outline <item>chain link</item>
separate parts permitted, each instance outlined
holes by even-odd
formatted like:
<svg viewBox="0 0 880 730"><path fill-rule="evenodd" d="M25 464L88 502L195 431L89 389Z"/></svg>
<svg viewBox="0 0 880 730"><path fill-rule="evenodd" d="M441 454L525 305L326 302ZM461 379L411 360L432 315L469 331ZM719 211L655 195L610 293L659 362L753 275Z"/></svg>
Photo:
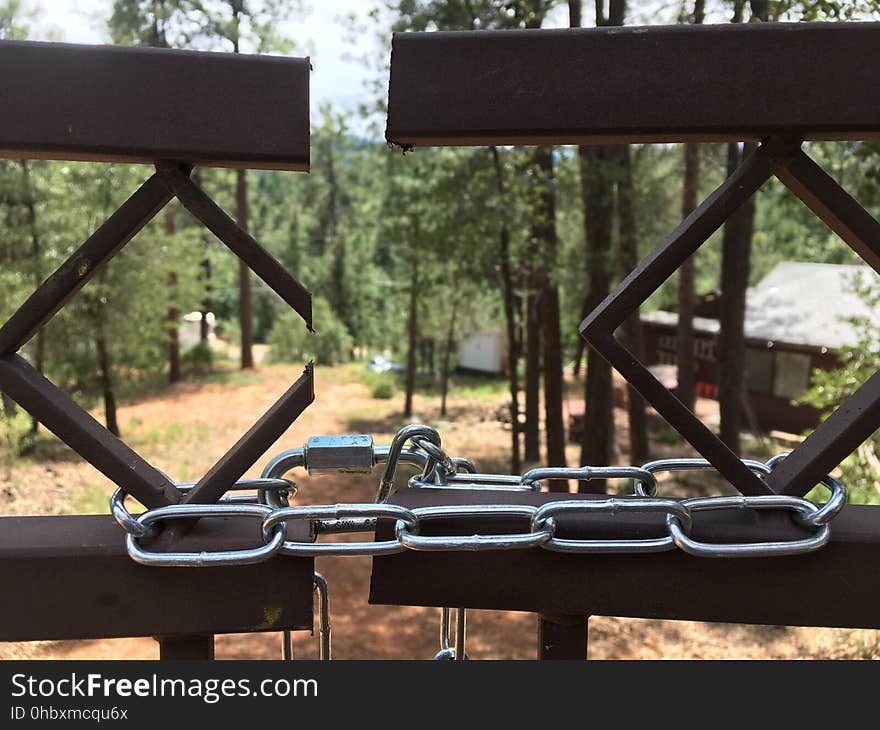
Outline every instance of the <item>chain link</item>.
<svg viewBox="0 0 880 730"><path fill-rule="evenodd" d="M830 525L819 525L815 532L800 540L782 541L768 541L748 543L714 544L697 541L688 535L690 528L682 525L678 515L668 514L667 526L675 545L690 555L715 558L795 555L814 551L824 546L830 537ZM684 500L680 503L692 514L696 512L732 509L764 510L769 509L786 509L807 518L817 512L814 504L802 498L786 495L760 495L699 498Z"/></svg>
<svg viewBox="0 0 880 730"><path fill-rule="evenodd" d="M157 552L146 549L139 543L142 538L131 533L126 534L126 549L131 558L140 564L164 567L202 567L214 565L247 565L265 561L279 553L285 540L286 526L281 522L271 533L264 533L265 544L257 548L206 552ZM239 503L214 504L179 504L150 509L137 518L137 522L144 527L168 520L208 517L229 517L252 516L266 519L274 512L266 505Z"/></svg>
<svg viewBox="0 0 880 730"><path fill-rule="evenodd" d="M256 489L257 491L251 494L225 494L219 501L224 504L247 504L261 502L261 494L267 492L275 495L279 506L286 506L290 498L296 495L297 489L294 483L286 479L278 478L246 478L236 482L229 491ZM127 510L125 503L129 496L127 492L119 488L113 494L110 501L110 512L125 532L138 538L143 538L158 532L156 523L146 526ZM196 482L176 483L177 490L183 495L192 490Z"/></svg>
<svg viewBox="0 0 880 730"><path fill-rule="evenodd" d="M126 494L119 489L111 500L111 512L127 534L126 546L133 559L143 564L190 566L257 563L278 554L301 556L353 555L374 556L395 554L407 551L491 551L539 548L573 554L652 553L675 549L700 557L743 557L802 554L819 549L830 540L830 524L846 503L846 490L839 480L828 475L820 482L832 492L827 502L819 506L804 498L786 495L771 495L674 499L657 497L657 473L714 469L705 459L666 459L649 462L640 467L626 466L534 469L521 476L477 473L469 460L449 457L441 446L439 434L428 426L412 425L400 430L389 448L373 447L373 463L387 462L376 503L305 506L290 506L284 496L297 492L294 484L280 476L293 467L306 465L303 450L287 451L272 461L261 479L238 481L233 489L258 489L258 495L228 495L217 505L182 504L152 509L135 518L124 508ZM445 505L409 509L382 501L390 495L397 467L402 461L422 467L421 473L409 481L413 488L538 491L543 481L628 479L633 481L635 495L603 498L556 500L537 506L517 504ZM153 552L143 545L155 532L157 526L169 520L210 516L241 516L260 519L261 546L235 551L168 553ZM705 543L693 537L694 515L702 511L785 511L804 535L796 539L730 543ZM615 515L659 514L658 528L664 532L650 537L573 538L558 534L559 522L574 516ZM316 542L318 534L374 532L379 520L392 521L395 539L354 542ZM485 534L441 534L423 527L440 520L471 520L488 529ZM745 465L763 479L788 455L780 454L767 461L743 460ZM306 523L308 528L304 542L286 539L290 522ZM182 493L193 485L178 485Z"/></svg>
<svg viewBox="0 0 880 730"><path fill-rule="evenodd" d="M416 524L409 525L401 521L396 522L395 535L400 544L407 549L419 551L470 551L523 549L541 546L553 537L552 529L542 527L522 533L491 535L476 534L468 536L428 536L419 534L423 523L438 519L457 517L499 519L515 517L531 520L539 510L535 507L526 505L494 505L435 506L412 509Z"/></svg>

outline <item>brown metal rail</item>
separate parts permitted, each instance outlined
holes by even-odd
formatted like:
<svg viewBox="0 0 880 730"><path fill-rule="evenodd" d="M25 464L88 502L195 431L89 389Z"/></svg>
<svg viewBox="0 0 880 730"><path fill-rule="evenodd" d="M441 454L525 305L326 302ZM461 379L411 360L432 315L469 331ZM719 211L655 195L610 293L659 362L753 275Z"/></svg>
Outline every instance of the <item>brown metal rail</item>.
<svg viewBox="0 0 880 730"><path fill-rule="evenodd" d="M830 543L816 552L799 556L716 559L690 556L678 550L653 554L584 555L552 553L542 549L445 553L408 551L401 554L374 558L370 602L381 604L439 606L525 611L566 616L597 615L787 625L880 628L880 613L876 608L880 595L880 506L848 505L834 522ZM696 539L720 543L795 539L804 534L787 514L744 511L738 512L702 512L695 521L693 534ZM647 539L665 534L663 515L620 513L616 515L557 516L557 535L573 539ZM601 499L604 495L417 489L400 491L391 502L410 508L435 505L508 503L540 505L549 501ZM527 532L529 520L449 518L426 523L423 534L461 535ZM376 539L388 539L393 525L380 523Z"/></svg>
<svg viewBox="0 0 880 730"><path fill-rule="evenodd" d="M758 140L782 134L808 139L865 139L880 136L880 111L874 101L880 93L878 27L876 23L765 24L462 32L398 33L393 38L387 130L388 142L405 145L471 145Z"/></svg>
<svg viewBox="0 0 880 730"><path fill-rule="evenodd" d="M129 557L119 525L108 515L74 516L0 517L0 579L5 597L0 603L0 641L108 638L134 636L174 636L312 629L313 569L312 559L287 557L248 566L177 569L140 566ZM260 545L259 522L214 517L201 519L192 531L175 542L174 550L235 550ZM291 539L310 539L298 524L287 529Z"/></svg>
<svg viewBox="0 0 880 730"><path fill-rule="evenodd" d="M165 158L211 166L309 170L309 59L288 58L133 47L87 46L52 43L3 41L0 45L0 66L4 71L0 92L3 114L0 123L0 157L152 163Z"/></svg>

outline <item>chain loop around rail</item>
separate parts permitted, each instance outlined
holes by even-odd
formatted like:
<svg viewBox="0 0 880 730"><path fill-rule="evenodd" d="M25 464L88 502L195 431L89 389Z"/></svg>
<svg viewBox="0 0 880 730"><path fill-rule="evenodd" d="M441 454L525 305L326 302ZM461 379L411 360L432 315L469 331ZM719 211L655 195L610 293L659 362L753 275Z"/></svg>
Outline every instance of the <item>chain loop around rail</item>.
<svg viewBox="0 0 880 730"><path fill-rule="evenodd" d="M220 499L223 504L250 504L259 502L261 493L269 492L275 495L279 505L285 506L290 498L296 495L297 489L294 483L286 479L276 478L245 478L237 481L230 491L254 489L258 491L252 494L226 494ZM156 523L146 526L127 510L124 503L130 495L119 487L110 498L110 513L126 533L141 538L156 532ZM187 482L174 485L183 496L193 489L196 482Z"/></svg>
<svg viewBox="0 0 880 730"><path fill-rule="evenodd" d="M389 447L373 447L371 437L343 437L373 455L360 461L386 464L377 503L290 506L285 497L296 492L296 486L281 475L297 466L307 466L307 449L287 451L272 460L260 479L242 479L232 489L257 489L257 495L226 495L218 505L182 504L148 510L136 518L125 509L126 493L118 489L111 500L111 512L127 534L126 545L131 557L142 564L188 566L255 563L279 554L310 557L332 555L380 556L409 551L495 551L539 548L555 552L579 554L650 553L676 549L700 557L746 557L803 554L822 548L830 538L830 525L846 503L846 489L839 480L829 475L820 482L832 492L827 502L819 506L804 498L778 494L754 496L722 496L676 499L657 497L657 473L714 469L707 460L692 458L655 460L638 467L628 466L533 469L522 475L478 473L472 461L458 457L452 458L443 450L438 432L427 426L416 424L402 428ZM419 466L422 472L408 482L413 487L448 490L539 491L542 482L553 480L592 480L631 479L636 494L603 498L553 500L539 506L524 504L442 505L408 508L387 503L399 462ZM259 518L263 545L246 550L180 553L153 552L144 544L159 525L169 520L221 515ZM701 511L781 511L789 513L803 537L728 543L704 543L693 536L694 515ZM609 518L622 514L658 514L658 535L578 538L559 534L559 525L578 515L587 528L593 516ZM373 532L381 519L393 524L394 539L349 542L317 542L319 534ZM743 464L763 479L788 455L782 453L765 462L743 459ZM449 535L423 526L455 519L458 533L468 531L459 525L474 522L482 532ZM307 523L306 541L287 540L287 525L291 522ZM321 436L312 448L323 449L320 470L334 469L334 461L327 465L325 442L338 449L333 441ZM342 454L339 468L344 472L350 457ZM192 484L177 485L185 493Z"/></svg>

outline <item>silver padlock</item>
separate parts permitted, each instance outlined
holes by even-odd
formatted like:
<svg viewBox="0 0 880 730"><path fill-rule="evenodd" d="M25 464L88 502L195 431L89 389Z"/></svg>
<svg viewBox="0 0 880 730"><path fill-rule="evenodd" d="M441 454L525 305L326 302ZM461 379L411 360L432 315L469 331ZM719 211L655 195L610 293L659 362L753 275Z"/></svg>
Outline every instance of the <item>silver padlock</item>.
<svg viewBox="0 0 880 730"><path fill-rule="evenodd" d="M334 472L339 473L370 473L375 463L373 440L371 435L343 435L341 436L314 436L309 439L305 451L305 459L308 472L312 475Z"/></svg>

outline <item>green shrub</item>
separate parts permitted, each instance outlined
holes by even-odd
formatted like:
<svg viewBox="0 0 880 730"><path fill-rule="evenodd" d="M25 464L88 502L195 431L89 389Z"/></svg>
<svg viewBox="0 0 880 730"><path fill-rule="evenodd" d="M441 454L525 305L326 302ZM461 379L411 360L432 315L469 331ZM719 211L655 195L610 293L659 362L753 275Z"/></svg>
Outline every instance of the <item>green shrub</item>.
<svg viewBox="0 0 880 730"><path fill-rule="evenodd" d="M287 311L276 319L268 335L269 359L273 362L301 362L307 360L312 360L321 365L330 366L349 361L352 345L352 339L345 326L335 315L327 301L318 297L313 301L313 313L315 333L309 333L300 317L292 311Z"/></svg>
<svg viewBox="0 0 880 730"><path fill-rule="evenodd" d="M34 446L34 435L32 429L32 420L30 415L20 408L16 408L14 415L8 415L4 413L0 416L0 436L3 453L3 460L10 461L24 455L33 450Z"/></svg>
<svg viewBox="0 0 880 730"><path fill-rule="evenodd" d="M198 373L206 373L212 370L214 363L214 353L210 346L207 342L200 342L185 351L181 358L183 367L191 372Z"/></svg>
<svg viewBox="0 0 880 730"><path fill-rule="evenodd" d="M372 398L386 400L390 399L394 396L395 390L393 382L387 379L379 380L373 385L371 392Z"/></svg>

